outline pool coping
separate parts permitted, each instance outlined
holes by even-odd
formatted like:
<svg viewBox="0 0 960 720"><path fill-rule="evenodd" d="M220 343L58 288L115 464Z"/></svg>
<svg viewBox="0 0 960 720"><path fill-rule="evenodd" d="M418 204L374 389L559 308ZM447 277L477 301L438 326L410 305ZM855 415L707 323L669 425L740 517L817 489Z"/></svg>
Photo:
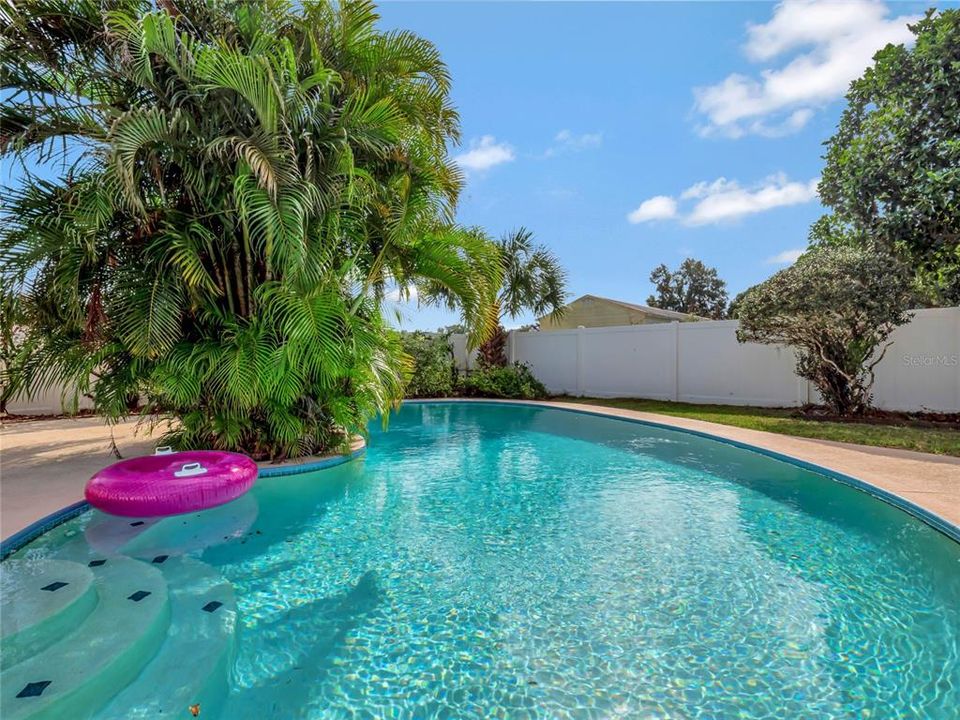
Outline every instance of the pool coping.
<svg viewBox="0 0 960 720"><path fill-rule="evenodd" d="M960 544L960 526L933 512L891 491L848 474L785 453L720 435L671 423L671 416L658 416L658 420L626 416L620 413L633 411L594 405L572 406L556 402L477 398L427 398L404 400L404 404L477 404L508 405L550 409L600 417L684 433L716 441L803 468L862 491L909 514ZM84 500L72 504L41 518L0 542L0 561L5 559L46 532L88 510L91 506ZM259 466L258 478L280 477L326 469L352 461L366 452L366 445L359 447L354 446L348 454L331 456L315 461L296 464Z"/></svg>
<svg viewBox="0 0 960 720"><path fill-rule="evenodd" d="M8 537L0 541L0 562L5 559L45 533L89 510L92 506L85 500L81 500L45 516ZM302 462L275 464L258 463L258 479L296 475L327 469L349 462L363 455L366 450L366 445L353 443L350 452L340 455L325 456L319 459Z"/></svg>
<svg viewBox="0 0 960 720"><path fill-rule="evenodd" d="M495 404L534 407L595 416L684 433L716 441L797 466L839 482L872 496L907 513L960 544L960 526L932 511L891 491L870 482L816 463L776 450L709 432L671 423L670 416L660 416L663 420L624 416L621 412L637 412L624 409L585 404L581 407L550 401L473 398L425 398L405 400L403 404Z"/></svg>

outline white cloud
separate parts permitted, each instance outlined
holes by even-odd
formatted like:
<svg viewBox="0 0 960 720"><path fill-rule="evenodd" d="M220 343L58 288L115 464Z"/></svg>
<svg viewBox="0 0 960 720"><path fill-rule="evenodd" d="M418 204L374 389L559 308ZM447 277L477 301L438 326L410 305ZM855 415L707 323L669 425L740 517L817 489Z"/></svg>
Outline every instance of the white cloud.
<svg viewBox="0 0 960 720"><path fill-rule="evenodd" d="M662 195L653 197L641 203L641 205L627 215L629 223L636 224L656 220L670 219L676 216L677 204L675 200L671 197Z"/></svg>
<svg viewBox="0 0 960 720"><path fill-rule="evenodd" d="M788 249L766 259L766 264L785 265L794 263L803 253L805 249Z"/></svg>
<svg viewBox="0 0 960 720"><path fill-rule="evenodd" d="M737 183L729 181L725 177L721 177L711 182L703 181L698 182L684 190L680 195L680 199L701 199L713 194L719 193L730 185Z"/></svg>
<svg viewBox="0 0 960 720"><path fill-rule="evenodd" d="M466 170L482 171L504 163L513 161L516 157L513 148L505 143L498 143L493 135L484 135L478 140L471 141L469 150L454 156L454 161Z"/></svg>
<svg viewBox="0 0 960 720"><path fill-rule="evenodd" d="M418 292L416 286L410 286L402 293L400 288L394 288L387 291L384 295L385 300L392 302L415 302L418 298Z"/></svg>
<svg viewBox="0 0 960 720"><path fill-rule="evenodd" d="M554 145L548 148L544 153L544 157L548 158L564 152L577 152L601 146L603 139L603 133L599 132L591 133L576 134L568 129L561 129L554 137Z"/></svg>
<svg viewBox="0 0 960 720"><path fill-rule="evenodd" d="M684 191L681 197L699 199L684 221L690 225L700 225L735 220L748 215L760 213L775 208L805 203L816 199L818 178L806 182L790 181L783 173L766 178L760 183L749 188L742 187L736 182L721 178L709 184L699 183Z"/></svg>
<svg viewBox="0 0 960 720"><path fill-rule="evenodd" d="M678 201L671 196L661 195L649 198L627 216L629 222L635 224L650 221L676 218L688 225L696 226L737 220L745 216L764 212L775 208L805 203L817 198L818 177L806 182L792 181L782 172L749 187L743 187L736 181L722 177L712 181L701 181L683 190L679 195L679 201L695 201L687 212L681 213Z"/></svg>
<svg viewBox="0 0 960 720"><path fill-rule="evenodd" d="M907 26L921 16L902 15L889 19L890 9L880 0L850 0L846 2L827 0L785 0L777 5L770 22L748 26L745 53L754 62L770 61L790 51L802 50L780 67L765 67L759 71L759 77L735 73L713 86L694 88L695 108L706 117L706 123L699 128L702 135L720 135L738 137L748 134L779 136L798 131L812 118L815 109L842 96L852 80L860 76L876 52L888 44L908 43L913 37Z"/></svg>
<svg viewBox="0 0 960 720"><path fill-rule="evenodd" d="M761 136L771 138L781 137L795 133L804 127L814 115L814 110L810 108L802 108L792 112L786 118L770 123L761 120L757 120L749 124L749 132Z"/></svg>
<svg viewBox="0 0 960 720"><path fill-rule="evenodd" d="M599 146L603 140L603 134L599 132L593 133L574 134L569 129L565 129L558 132L554 138L556 142L566 147L574 149L584 149Z"/></svg>

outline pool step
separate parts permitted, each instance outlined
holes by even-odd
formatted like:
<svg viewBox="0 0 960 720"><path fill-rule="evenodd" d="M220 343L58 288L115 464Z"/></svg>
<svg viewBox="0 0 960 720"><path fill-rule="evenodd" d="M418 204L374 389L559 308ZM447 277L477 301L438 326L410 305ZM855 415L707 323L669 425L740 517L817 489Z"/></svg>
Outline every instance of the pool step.
<svg viewBox="0 0 960 720"><path fill-rule="evenodd" d="M171 622L166 638L157 654L134 681L124 689L102 710L95 714L96 720L131 720L143 718L189 717L189 707L199 705L205 717L213 715L226 692L229 671L232 664L236 618L236 606L232 585L208 565L188 557L167 557L159 565L170 586Z"/></svg>
<svg viewBox="0 0 960 720"><path fill-rule="evenodd" d="M110 555L120 553L120 549L143 533L148 531L163 520L160 518L137 518L113 516L94 509L92 517L84 530L84 535L86 542L83 547L96 553Z"/></svg>
<svg viewBox="0 0 960 720"><path fill-rule="evenodd" d="M154 655L164 640L170 613L166 581L156 566L128 558L110 557L89 568L98 600L97 604L76 629L57 642L5 669L0 677L0 702L4 720L52 718L69 718L73 720L88 718L121 688L127 685ZM58 561L42 560L37 563L52 563ZM52 592L63 592L69 585Z"/></svg>
<svg viewBox="0 0 960 720"><path fill-rule="evenodd" d="M74 630L97 606L97 598L93 573L87 565L63 560L49 560L37 561L15 560L2 563L0 572L0 669L6 669L42 651Z"/></svg>
<svg viewBox="0 0 960 720"><path fill-rule="evenodd" d="M198 512L172 516L154 520L139 533L133 536L118 549L124 555L147 559L162 554L178 556L199 552L228 541L241 537L247 533L257 518L259 510L256 498L249 493L229 503Z"/></svg>

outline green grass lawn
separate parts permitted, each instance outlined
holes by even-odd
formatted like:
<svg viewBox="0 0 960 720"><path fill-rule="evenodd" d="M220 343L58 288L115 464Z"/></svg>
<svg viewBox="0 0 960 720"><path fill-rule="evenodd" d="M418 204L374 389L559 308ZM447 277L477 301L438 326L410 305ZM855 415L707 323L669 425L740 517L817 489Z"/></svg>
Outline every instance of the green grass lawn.
<svg viewBox="0 0 960 720"><path fill-rule="evenodd" d="M960 429L934 428L913 426L909 423L884 425L865 423L830 422L797 417L794 410L785 408L742 407L719 405L703 405L639 399L625 399L571 398L564 397L557 400L606 406L695 419L739 427L801 437L911 450L936 454L960 456Z"/></svg>

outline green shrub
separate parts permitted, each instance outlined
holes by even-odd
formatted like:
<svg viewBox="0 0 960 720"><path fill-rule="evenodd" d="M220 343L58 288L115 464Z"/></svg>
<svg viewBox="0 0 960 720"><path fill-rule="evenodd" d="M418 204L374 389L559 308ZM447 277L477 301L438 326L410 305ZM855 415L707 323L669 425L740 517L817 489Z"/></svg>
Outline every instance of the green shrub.
<svg viewBox="0 0 960 720"><path fill-rule="evenodd" d="M412 360L412 374L406 386L405 397L434 397L449 396L453 394L453 361L448 337L444 335L431 335L421 332L402 334L402 343L404 351Z"/></svg>
<svg viewBox="0 0 960 720"><path fill-rule="evenodd" d="M819 246L808 250L791 266L778 272L746 293L740 301L738 338L739 342L752 342L793 347L797 355L796 373L815 385L827 406L837 415L861 415L870 407L875 368L890 345L889 337L895 328L908 322L912 298L909 270L895 258L875 249L838 246Z"/></svg>
<svg viewBox="0 0 960 720"><path fill-rule="evenodd" d="M537 399L546 397L547 391L545 387L532 373L529 365L519 363L502 367L487 367L473 372L463 380L463 395L470 397L487 397L521 399Z"/></svg>
<svg viewBox="0 0 960 720"><path fill-rule="evenodd" d="M216 448L277 460L327 452L349 435L365 433L370 419L387 411L403 397L407 362L398 339L385 321L385 281L394 280L402 297L442 298L478 339L492 329L504 268L501 250L480 229L452 224L463 179L449 152L460 131L448 70L434 45L408 31L383 31L372 2L188 0L30 0L0 3L0 69L4 98L0 108L0 165L27 169L0 181L0 305L22 302L31 321L24 327L0 311L0 335L24 331L13 358L5 357L2 393L28 395L59 385L90 395L99 414L113 423L128 415L130 397L144 399L143 416L173 427L162 443L182 449Z"/></svg>

